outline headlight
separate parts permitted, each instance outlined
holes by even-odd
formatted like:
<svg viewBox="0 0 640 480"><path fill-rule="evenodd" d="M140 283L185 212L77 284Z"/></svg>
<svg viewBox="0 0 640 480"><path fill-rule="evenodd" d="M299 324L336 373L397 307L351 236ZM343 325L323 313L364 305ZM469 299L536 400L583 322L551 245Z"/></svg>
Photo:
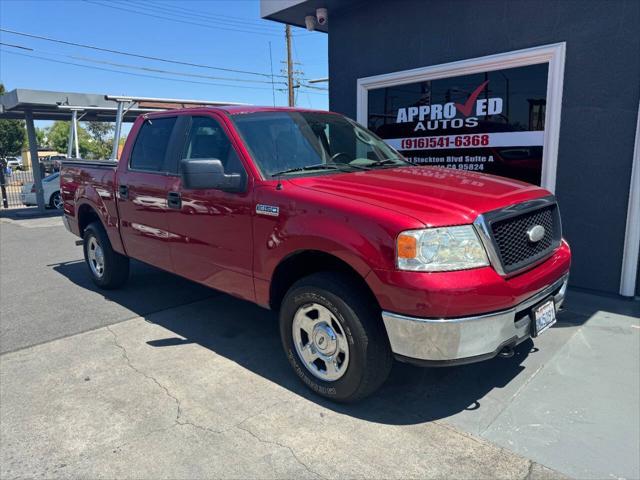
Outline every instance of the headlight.
<svg viewBox="0 0 640 480"><path fill-rule="evenodd" d="M397 237L397 264L399 269L415 271L449 271L470 269L490 265L483 246L472 225L457 226L404 231Z"/></svg>

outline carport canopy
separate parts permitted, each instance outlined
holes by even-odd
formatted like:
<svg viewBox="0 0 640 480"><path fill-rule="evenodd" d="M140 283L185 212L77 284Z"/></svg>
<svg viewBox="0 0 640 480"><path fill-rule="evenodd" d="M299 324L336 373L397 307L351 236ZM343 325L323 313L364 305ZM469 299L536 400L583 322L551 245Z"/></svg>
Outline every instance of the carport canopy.
<svg viewBox="0 0 640 480"><path fill-rule="evenodd" d="M25 119L26 112L30 112L34 120L70 120L73 109L83 112L83 121L115 122L117 118L117 111L118 103L123 102L128 104L124 109L122 121L127 122L133 122L138 115L155 111L179 108L230 105L241 105L236 102L139 97L134 97L100 94L24 89L15 89L0 96L0 119Z"/></svg>
<svg viewBox="0 0 640 480"><path fill-rule="evenodd" d="M71 157L73 144L75 139L76 158L78 156L77 135L77 120L107 122L116 122L111 160L116 160L121 127L122 122L132 122L141 114L178 108L235 105L244 105L236 102L163 98L121 96L100 94L24 89L14 89L0 96L0 119L24 119L26 123L31 159L38 159L38 148L34 120L62 120L71 121L67 157ZM44 203L41 173L39 168L33 168L33 174L38 208L44 211Z"/></svg>

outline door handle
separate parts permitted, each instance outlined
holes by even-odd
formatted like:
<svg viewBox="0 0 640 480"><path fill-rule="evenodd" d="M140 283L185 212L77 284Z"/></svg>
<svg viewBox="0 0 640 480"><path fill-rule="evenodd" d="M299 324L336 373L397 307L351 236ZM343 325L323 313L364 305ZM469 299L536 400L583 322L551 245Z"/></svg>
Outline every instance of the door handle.
<svg viewBox="0 0 640 480"><path fill-rule="evenodd" d="M119 196L121 200L127 199L128 198L129 190L127 185L119 185Z"/></svg>
<svg viewBox="0 0 640 480"><path fill-rule="evenodd" d="M168 192L167 201L168 206L169 208L180 209L182 204L181 200L181 196L179 192Z"/></svg>

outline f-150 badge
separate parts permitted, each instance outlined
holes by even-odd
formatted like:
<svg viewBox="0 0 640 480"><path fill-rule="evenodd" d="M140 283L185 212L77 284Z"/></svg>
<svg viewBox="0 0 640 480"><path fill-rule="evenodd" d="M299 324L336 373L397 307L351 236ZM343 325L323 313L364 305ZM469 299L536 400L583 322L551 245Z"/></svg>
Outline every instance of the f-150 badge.
<svg viewBox="0 0 640 480"><path fill-rule="evenodd" d="M275 216L279 216L279 207L275 206L261 204L257 204L256 207L256 213L260 215Z"/></svg>

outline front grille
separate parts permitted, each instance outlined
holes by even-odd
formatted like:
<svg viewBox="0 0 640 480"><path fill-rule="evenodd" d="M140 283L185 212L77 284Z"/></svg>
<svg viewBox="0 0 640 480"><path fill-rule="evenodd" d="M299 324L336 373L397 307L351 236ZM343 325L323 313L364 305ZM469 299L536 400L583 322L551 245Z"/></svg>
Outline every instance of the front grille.
<svg viewBox="0 0 640 480"><path fill-rule="evenodd" d="M496 251L505 273L511 273L521 269L545 257L555 250L559 245L561 237L561 228L557 205L554 203L546 206L504 218L497 219L491 223L491 232ZM541 240L535 242L529 241L528 230L537 225L543 226L545 231Z"/></svg>

